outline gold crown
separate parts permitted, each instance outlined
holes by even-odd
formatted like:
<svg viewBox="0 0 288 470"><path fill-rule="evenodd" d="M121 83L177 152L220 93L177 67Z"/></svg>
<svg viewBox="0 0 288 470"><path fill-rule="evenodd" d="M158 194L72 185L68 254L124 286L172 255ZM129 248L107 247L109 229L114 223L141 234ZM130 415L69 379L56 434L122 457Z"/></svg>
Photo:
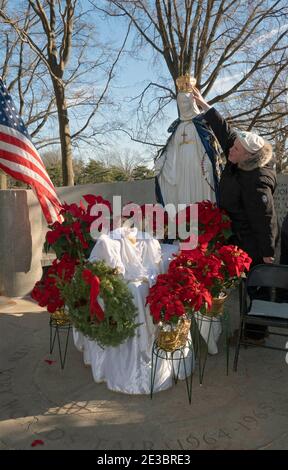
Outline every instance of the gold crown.
<svg viewBox="0 0 288 470"><path fill-rule="evenodd" d="M196 79L193 77L188 73L187 74L179 76L176 80L176 83L178 91L187 92L192 92L196 84Z"/></svg>

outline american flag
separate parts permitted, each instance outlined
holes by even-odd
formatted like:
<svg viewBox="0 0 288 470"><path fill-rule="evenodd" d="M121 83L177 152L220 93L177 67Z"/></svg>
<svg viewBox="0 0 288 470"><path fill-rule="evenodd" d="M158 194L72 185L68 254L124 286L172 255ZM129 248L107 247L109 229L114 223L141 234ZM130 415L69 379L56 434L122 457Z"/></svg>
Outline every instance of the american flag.
<svg viewBox="0 0 288 470"><path fill-rule="evenodd" d="M5 172L14 178L30 185L36 194L47 222L49 224L57 220L61 222L62 218L60 215L61 203L56 194L54 186L48 174L40 156L32 142L21 118L18 114L12 99L0 76L0 168Z"/></svg>

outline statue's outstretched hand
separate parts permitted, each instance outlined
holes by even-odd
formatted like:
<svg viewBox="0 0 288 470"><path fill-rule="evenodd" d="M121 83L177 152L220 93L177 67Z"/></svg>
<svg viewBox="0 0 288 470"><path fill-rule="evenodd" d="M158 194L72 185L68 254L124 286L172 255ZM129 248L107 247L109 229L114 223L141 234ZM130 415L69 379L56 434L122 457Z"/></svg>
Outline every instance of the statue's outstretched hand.
<svg viewBox="0 0 288 470"><path fill-rule="evenodd" d="M198 106L199 106L205 111L209 109L210 109L210 105L207 102L203 97L200 92L195 86L193 89L193 96Z"/></svg>

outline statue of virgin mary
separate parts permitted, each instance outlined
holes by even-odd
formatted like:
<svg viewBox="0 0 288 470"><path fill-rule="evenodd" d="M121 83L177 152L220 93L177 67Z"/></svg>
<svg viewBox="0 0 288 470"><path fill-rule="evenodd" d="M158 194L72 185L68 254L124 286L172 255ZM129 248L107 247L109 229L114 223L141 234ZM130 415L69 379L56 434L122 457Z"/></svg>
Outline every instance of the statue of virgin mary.
<svg viewBox="0 0 288 470"><path fill-rule="evenodd" d="M156 193L157 201L163 205L170 204L190 204L204 200L209 200L213 202L218 202L218 189L221 170L221 162L219 148L216 138L201 114L195 102L192 91L197 81L189 75L183 75L176 80L178 92L177 97L177 103L179 111L179 118L167 129L171 134L165 146L159 153L155 161L156 175Z"/></svg>

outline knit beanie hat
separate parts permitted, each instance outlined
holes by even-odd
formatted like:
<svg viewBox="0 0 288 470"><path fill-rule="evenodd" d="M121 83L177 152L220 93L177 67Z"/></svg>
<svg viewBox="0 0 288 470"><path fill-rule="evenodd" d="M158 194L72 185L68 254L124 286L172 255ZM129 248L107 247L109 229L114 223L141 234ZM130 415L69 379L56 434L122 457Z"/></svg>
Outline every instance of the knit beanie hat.
<svg viewBox="0 0 288 470"><path fill-rule="evenodd" d="M236 133L239 140L242 145L248 152L253 153L257 152L259 150L263 147L265 143L264 139L260 136L256 134L251 132L240 131Z"/></svg>

